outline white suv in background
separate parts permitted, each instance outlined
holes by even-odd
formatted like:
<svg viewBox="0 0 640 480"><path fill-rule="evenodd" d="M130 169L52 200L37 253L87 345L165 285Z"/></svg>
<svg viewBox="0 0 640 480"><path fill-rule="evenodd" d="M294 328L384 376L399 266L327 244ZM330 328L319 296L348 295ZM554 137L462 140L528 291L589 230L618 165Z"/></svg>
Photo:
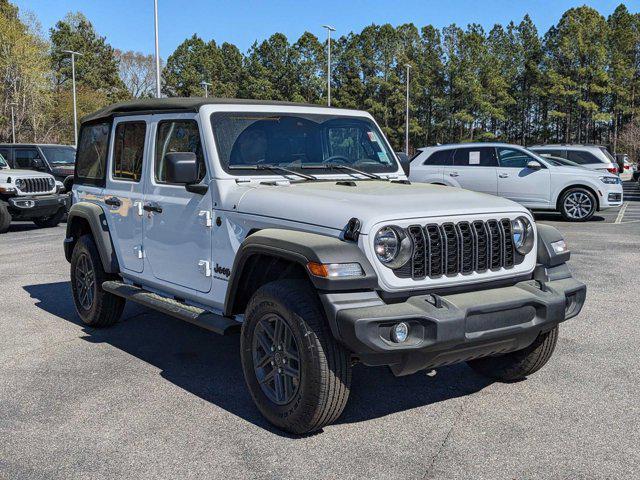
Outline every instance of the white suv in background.
<svg viewBox="0 0 640 480"><path fill-rule="evenodd" d="M606 172L594 171L579 167L565 166L540 156L520 146L498 143L472 143L446 145L422 148L411 161L409 177L411 181L453 186L504 197L515 201L531 209L559 211L567 221L585 221L592 217L596 211L622 205L623 191L619 177Z"/></svg>
<svg viewBox="0 0 640 480"><path fill-rule="evenodd" d="M596 145L579 145L561 144L557 145L537 145L528 147L528 149L535 152L540 155L547 155L557 157L564 158L578 164L583 167L593 170L615 174L619 173L617 161L605 147Z"/></svg>

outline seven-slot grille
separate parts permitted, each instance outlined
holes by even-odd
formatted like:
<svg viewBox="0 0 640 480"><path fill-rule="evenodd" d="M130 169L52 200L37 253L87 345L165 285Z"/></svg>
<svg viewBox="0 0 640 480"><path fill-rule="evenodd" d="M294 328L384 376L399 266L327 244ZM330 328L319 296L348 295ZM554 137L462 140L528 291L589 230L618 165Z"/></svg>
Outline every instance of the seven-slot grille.
<svg viewBox="0 0 640 480"><path fill-rule="evenodd" d="M48 192L52 189L47 178L26 178L22 179L24 183L24 187L19 190L25 193L41 193Z"/></svg>
<svg viewBox="0 0 640 480"><path fill-rule="evenodd" d="M516 262L516 254L512 240L511 223L509 219L496 220L435 224L409 226L406 230L413 243L413 254L411 260L401 268L394 270L395 275L400 278L411 278L416 280L440 277L444 275L451 276L459 274L481 273L490 270L513 267Z"/></svg>

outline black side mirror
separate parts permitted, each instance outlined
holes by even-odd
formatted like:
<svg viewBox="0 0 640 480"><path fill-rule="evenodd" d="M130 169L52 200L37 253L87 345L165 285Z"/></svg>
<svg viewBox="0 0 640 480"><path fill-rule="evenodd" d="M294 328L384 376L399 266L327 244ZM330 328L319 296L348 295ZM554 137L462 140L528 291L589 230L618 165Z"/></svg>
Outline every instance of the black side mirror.
<svg viewBox="0 0 640 480"><path fill-rule="evenodd" d="M39 170L45 169L44 168L44 163L41 158L36 157L31 160L32 169L33 168Z"/></svg>
<svg viewBox="0 0 640 480"><path fill-rule="evenodd" d="M536 160L530 160L527 164L527 168L533 170L540 170L542 167L541 163Z"/></svg>
<svg viewBox="0 0 640 480"><path fill-rule="evenodd" d="M192 152L172 152L165 154L164 158L166 167L166 174L165 178L168 183L186 184L187 185L195 183L198 181L198 167L196 154Z"/></svg>
<svg viewBox="0 0 640 480"><path fill-rule="evenodd" d="M409 176L410 168L410 160L408 155L404 152L396 152L396 155L404 172L406 176Z"/></svg>

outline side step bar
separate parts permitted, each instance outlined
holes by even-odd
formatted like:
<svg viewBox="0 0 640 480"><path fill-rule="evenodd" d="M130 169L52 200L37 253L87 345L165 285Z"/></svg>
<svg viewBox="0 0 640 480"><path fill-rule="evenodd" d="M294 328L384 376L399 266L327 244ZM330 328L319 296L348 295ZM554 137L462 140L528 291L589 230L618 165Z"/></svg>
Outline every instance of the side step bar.
<svg viewBox="0 0 640 480"><path fill-rule="evenodd" d="M219 334L225 335L239 330L241 323L231 318L220 315L189 305L185 304L173 299L166 298L138 287L116 281L107 281L102 283L102 288L106 291L110 293L174 317L183 320Z"/></svg>

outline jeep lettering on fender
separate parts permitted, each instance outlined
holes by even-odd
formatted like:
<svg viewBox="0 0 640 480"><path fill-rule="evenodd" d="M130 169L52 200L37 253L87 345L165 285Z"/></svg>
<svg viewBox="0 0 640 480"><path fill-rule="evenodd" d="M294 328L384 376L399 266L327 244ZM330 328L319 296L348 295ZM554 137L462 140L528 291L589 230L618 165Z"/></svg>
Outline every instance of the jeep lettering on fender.
<svg viewBox="0 0 640 480"><path fill-rule="evenodd" d="M558 338L558 324L580 313L587 288L573 278L567 266L570 253L559 232L550 226L537 226L528 210L510 200L459 189L410 183L375 120L366 112L308 105L248 100L174 99L142 99L113 105L82 119L71 207L64 246L71 268L73 296L79 317L88 325L102 327L117 322L127 299L222 334L240 330L240 353L246 385L259 411L278 428L300 434L321 429L339 418L349 396L352 364L388 365L396 376L458 362L467 362L475 370L497 380L510 381L531 375L550 359Z"/></svg>

